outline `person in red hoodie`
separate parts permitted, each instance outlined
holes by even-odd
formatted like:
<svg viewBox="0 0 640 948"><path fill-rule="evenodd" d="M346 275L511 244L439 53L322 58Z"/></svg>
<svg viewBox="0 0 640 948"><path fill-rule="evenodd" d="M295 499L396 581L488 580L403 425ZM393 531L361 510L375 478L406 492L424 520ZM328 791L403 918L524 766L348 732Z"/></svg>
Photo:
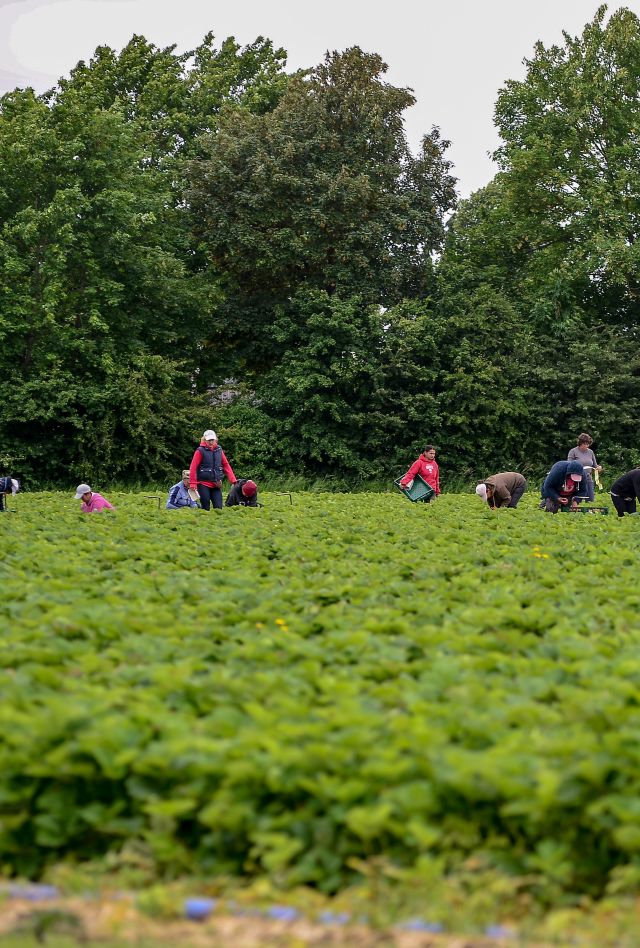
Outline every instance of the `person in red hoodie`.
<svg viewBox="0 0 640 948"><path fill-rule="evenodd" d="M407 490L417 473L430 486L431 486L436 493L431 497L437 497L441 493L439 479L439 468L435 459L436 453L436 448L432 445L426 445L424 451L412 465L404 476L400 481L400 487ZM430 502L431 498L426 501Z"/></svg>
<svg viewBox="0 0 640 948"><path fill-rule="evenodd" d="M197 489L203 509L209 510L212 502L214 509L222 509L222 478L224 472L231 484L235 484L237 479L223 451L219 445L216 433L212 430L206 430L203 435L200 445L195 452L190 465L189 474L190 489Z"/></svg>

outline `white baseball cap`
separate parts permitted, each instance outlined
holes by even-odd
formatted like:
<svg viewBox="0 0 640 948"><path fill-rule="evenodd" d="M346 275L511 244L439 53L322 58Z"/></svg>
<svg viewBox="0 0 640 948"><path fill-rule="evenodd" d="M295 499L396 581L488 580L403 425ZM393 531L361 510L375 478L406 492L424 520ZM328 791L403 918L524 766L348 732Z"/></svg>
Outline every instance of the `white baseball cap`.
<svg viewBox="0 0 640 948"><path fill-rule="evenodd" d="M87 484L80 484L77 489L74 499L81 499L83 495L87 493L91 493L92 491L91 487Z"/></svg>
<svg viewBox="0 0 640 948"><path fill-rule="evenodd" d="M487 488L485 483L479 483L475 490L476 494L485 502L487 498Z"/></svg>
<svg viewBox="0 0 640 948"><path fill-rule="evenodd" d="M203 436L203 440L216 440L217 442L217 436L215 432L215 431L209 429L204 432Z"/></svg>

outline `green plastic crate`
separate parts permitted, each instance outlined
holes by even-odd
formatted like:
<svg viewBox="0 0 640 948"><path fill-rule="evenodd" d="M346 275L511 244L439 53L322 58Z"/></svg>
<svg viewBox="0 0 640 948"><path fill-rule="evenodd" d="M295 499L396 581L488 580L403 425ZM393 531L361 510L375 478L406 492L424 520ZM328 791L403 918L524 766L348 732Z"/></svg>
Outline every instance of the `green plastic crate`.
<svg viewBox="0 0 640 948"><path fill-rule="evenodd" d="M424 481L424 480L418 473L414 478L413 483L410 490L406 490L400 487L400 482L401 478L394 480L394 484L401 492L405 496L412 502L423 501L430 499L435 493L434 489Z"/></svg>

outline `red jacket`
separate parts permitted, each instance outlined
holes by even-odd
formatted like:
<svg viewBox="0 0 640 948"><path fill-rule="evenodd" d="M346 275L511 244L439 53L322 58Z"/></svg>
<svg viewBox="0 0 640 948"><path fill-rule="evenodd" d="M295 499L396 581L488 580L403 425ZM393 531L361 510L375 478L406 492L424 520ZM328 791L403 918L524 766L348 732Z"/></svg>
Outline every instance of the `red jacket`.
<svg viewBox="0 0 640 948"><path fill-rule="evenodd" d="M221 483L215 484L212 482L197 480L197 470L202 460L202 454L197 448L190 464L189 477L190 489L195 489L198 482L209 487L220 487ZM224 451L221 452L221 461L224 472L231 483L235 483L237 479L225 455ZM200 444L205 447L209 447L203 439Z"/></svg>
<svg viewBox="0 0 640 948"><path fill-rule="evenodd" d="M419 458L414 462L400 482L403 486L407 484L418 474L430 486L435 490L436 495L440 495L439 474L439 467L435 460L428 460L422 453Z"/></svg>

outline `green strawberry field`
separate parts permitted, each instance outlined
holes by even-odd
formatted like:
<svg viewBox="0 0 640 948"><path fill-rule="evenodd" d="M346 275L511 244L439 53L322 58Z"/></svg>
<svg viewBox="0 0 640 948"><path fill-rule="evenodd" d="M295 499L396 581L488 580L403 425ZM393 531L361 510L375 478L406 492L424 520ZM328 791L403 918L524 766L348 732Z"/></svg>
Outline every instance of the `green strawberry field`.
<svg viewBox="0 0 640 948"><path fill-rule="evenodd" d="M378 865L395 880L436 880L477 869L517 883L541 904L554 905L634 889L640 880L640 520L613 516L547 515L528 494L518 509L491 511L473 495L445 495L432 505L411 504L398 494L306 494L261 496L265 508L167 512L143 495L109 494L116 511L84 516L67 494L19 494L2 517L0 626L0 864L3 874L38 879L57 864L85 864L142 853L158 881L196 875L340 892Z"/></svg>

